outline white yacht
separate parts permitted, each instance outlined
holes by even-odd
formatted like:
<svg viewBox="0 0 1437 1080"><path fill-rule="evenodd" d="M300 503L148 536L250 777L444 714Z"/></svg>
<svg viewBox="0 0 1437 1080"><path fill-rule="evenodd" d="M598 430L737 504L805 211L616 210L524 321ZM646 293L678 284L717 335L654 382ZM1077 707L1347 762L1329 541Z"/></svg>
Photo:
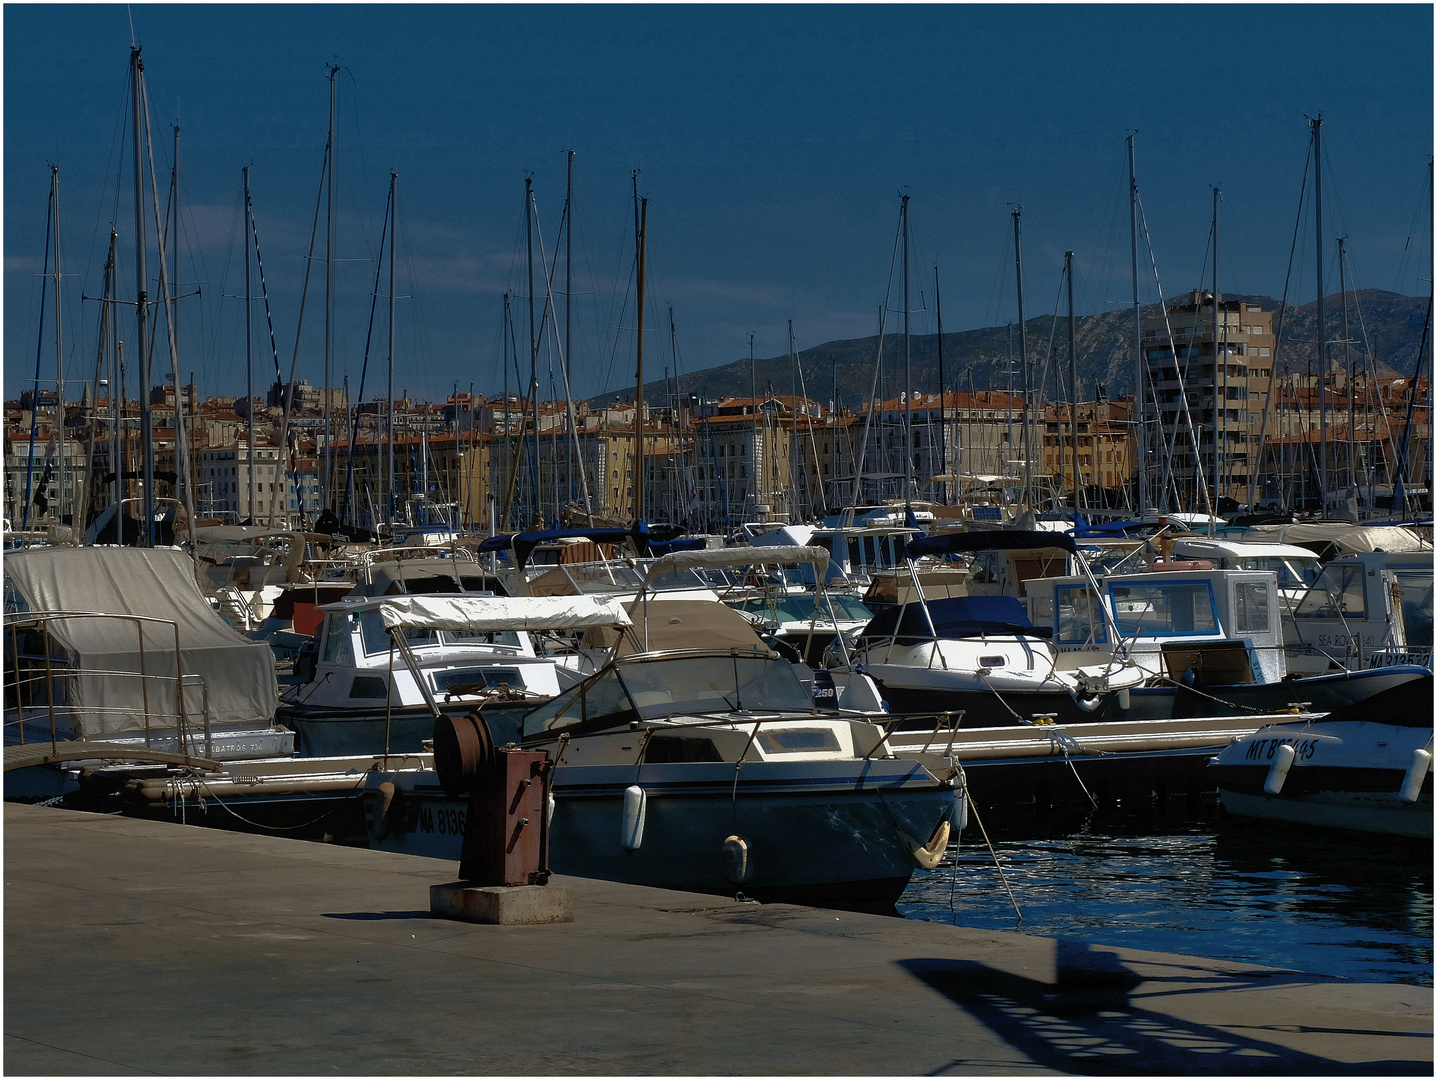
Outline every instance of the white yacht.
<svg viewBox="0 0 1437 1080"><path fill-rule="evenodd" d="M534 647L534 631L610 625L620 615L616 604L588 597L519 598L463 595L356 597L323 606L317 653L311 654L282 699L277 718L297 733L300 753L305 756L417 752L431 735L437 711L462 715L481 708L491 714L491 724L514 736L518 714L573 684L579 678Z"/></svg>
<svg viewBox="0 0 1437 1080"><path fill-rule="evenodd" d="M937 866L951 834L965 822L966 800L958 770L941 781L916 762L900 760L886 747L884 730L862 714L819 711L791 665L766 647L739 613L713 602L657 599L630 604L633 621L602 670L523 718L523 746L547 750L554 761L548 861L555 872L655 886L825 903L894 903L916 868ZM384 848L457 860L467 801L444 792L435 773L371 775L367 795L372 843Z"/></svg>

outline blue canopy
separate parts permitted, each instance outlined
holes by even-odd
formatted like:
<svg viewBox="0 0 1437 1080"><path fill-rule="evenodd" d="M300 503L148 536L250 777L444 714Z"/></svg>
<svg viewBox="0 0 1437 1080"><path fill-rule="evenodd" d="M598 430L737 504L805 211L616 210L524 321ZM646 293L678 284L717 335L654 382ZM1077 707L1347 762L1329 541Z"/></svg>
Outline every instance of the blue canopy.
<svg viewBox="0 0 1437 1080"><path fill-rule="evenodd" d="M948 533L910 539L906 547L906 554L911 560L926 555L939 555L989 550L1056 548L1076 555L1076 547L1072 537L1063 533L1032 531L981 531L968 533Z"/></svg>
<svg viewBox="0 0 1437 1080"><path fill-rule="evenodd" d="M905 607L891 607L881 612L865 627L860 636L866 638L884 638L892 636L911 642L933 639L935 629L937 638L956 638L987 634L1012 634L1044 637L1051 636L1051 629L1034 627L1017 598L1006 596L961 596L927 601L927 617L921 604L910 604ZM929 617L934 629L929 628Z"/></svg>

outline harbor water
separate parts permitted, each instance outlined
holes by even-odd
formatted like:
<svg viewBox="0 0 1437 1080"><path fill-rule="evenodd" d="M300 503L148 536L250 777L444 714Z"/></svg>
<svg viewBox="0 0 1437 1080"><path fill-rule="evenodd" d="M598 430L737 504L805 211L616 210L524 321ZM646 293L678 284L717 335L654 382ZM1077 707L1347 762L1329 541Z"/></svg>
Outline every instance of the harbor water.
<svg viewBox="0 0 1437 1080"><path fill-rule="evenodd" d="M1039 824L984 822L1002 870L1001 877L981 831L972 823L938 868L916 874L897 906L904 917L1130 948L1195 955L1264 965L1346 980L1433 986L1433 867L1431 843L1262 824L1229 817L1211 800L1176 817L1153 812L1117 812Z"/></svg>

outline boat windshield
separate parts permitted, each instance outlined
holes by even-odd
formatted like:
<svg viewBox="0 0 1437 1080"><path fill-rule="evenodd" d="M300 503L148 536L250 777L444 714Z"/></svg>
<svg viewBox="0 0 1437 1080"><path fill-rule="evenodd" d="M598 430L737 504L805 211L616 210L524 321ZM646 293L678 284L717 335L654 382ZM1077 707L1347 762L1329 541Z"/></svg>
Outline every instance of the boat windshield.
<svg viewBox="0 0 1437 1080"><path fill-rule="evenodd" d="M1211 586L1207 580L1194 581L1171 581L1113 584L1109 586L1115 620L1122 636L1163 637L1172 635L1209 634L1218 632Z"/></svg>
<svg viewBox="0 0 1437 1080"><path fill-rule="evenodd" d="M814 705L788 662L771 657L738 655L670 658L619 663L525 716L524 735L575 728L599 730L622 726L636 719L650 720L682 715L740 711L769 712L811 712Z"/></svg>
<svg viewBox="0 0 1437 1080"><path fill-rule="evenodd" d="M753 597L732 605L742 612L767 618L780 623L787 623L816 621L820 624L829 623L828 604L820 598L815 605L814 594L800 595ZM858 598L830 593L834 615L837 619L867 622L873 617L872 613Z"/></svg>
<svg viewBox="0 0 1437 1080"><path fill-rule="evenodd" d="M1304 596L1294 613L1296 619L1348 619L1363 620L1367 619L1366 610L1363 566L1352 563L1329 563Z"/></svg>

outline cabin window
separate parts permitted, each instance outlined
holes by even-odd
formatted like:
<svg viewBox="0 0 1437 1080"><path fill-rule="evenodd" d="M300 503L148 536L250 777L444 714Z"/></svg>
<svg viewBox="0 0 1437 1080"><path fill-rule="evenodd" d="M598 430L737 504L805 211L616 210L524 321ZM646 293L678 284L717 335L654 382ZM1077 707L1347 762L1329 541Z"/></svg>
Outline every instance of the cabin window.
<svg viewBox="0 0 1437 1080"><path fill-rule="evenodd" d="M1433 605L1434 585L1433 575L1430 570L1425 572L1399 572L1394 575L1403 618L1406 644L1409 648L1431 647L1433 643L1434 609Z"/></svg>
<svg viewBox="0 0 1437 1080"><path fill-rule="evenodd" d="M1217 633L1215 609L1210 583L1206 580L1187 582L1174 581L1134 584L1109 585L1117 625L1123 636L1158 636Z"/></svg>
<svg viewBox="0 0 1437 1080"><path fill-rule="evenodd" d="M1366 620L1363 570L1359 564L1329 564L1322 572L1304 597L1294 614L1297 618Z"/></svg>
<svg viewBox="0 0 1437 1080"><path fill-rule="evenodd" d="M1263 581L1236 582L1234 589L1234 625L1236 634L1267 634L1271 626L1269 604L1269 593L1267 583Z"/></svg>
<svg viewBox="0 0 1437 1080"><path fill-rule="evenodd" d="M435 691L446 694L462 694L497 688L504 684L512 689L521 690L526 686L519 668L484 667L480 668L445 671L434 674Z"/></svg>
<svg viewBox="0 0 1437 1080"><path fill-rule="evenodd" d="M761 729L758 736L758 742L765 753L792 753L839 752L841 748L837 735L832 729L798 729L766 731Z"/></svg>
<svg viewBox="0 0 1437 1080"><path fill-rule="evenodd" d="M323 657L323 661L351 667L355 661L350 641L350 631L347 617L343 614L331 614L328 618Z"/></svg>
<svg viewBox="0 0 1437 1080"><path fill-rule="evenodd" d="M1078 644L1106 642L1106 629L1100 604L1097 596L1089 586L1059 586L1054 590L1057 610L1056 639L1059 644Z"/></svg>
<svg viewBox="0 0 1437 1080"><path fill-rule="evenodd" d="M387 695L387 684L385 679L377 676L357 675L352 682L349 697L353 699L384 699Z"/></svg>

